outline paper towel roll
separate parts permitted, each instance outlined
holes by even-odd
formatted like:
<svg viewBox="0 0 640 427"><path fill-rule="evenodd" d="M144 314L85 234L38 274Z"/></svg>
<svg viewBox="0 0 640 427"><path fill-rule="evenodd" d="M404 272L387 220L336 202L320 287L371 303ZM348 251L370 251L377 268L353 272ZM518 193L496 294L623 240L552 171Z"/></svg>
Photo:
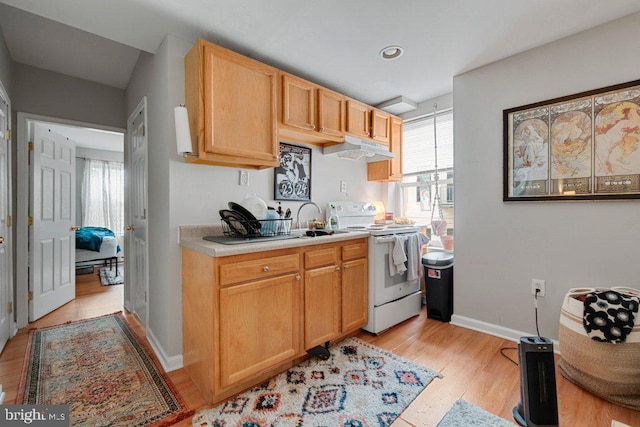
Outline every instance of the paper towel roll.
<svg viewBox="0 0 640 427"><path fill-rule="evenodd" d="M182 155L193 152L189 124L187 108L183 106L174 107L176 138L178 155Z"/></svg>

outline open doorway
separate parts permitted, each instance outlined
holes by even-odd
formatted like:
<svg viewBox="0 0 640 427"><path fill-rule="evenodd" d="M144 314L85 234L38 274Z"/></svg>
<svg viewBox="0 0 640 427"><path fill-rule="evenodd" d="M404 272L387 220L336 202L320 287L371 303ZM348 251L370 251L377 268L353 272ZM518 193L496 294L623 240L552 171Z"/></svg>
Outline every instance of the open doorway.
<svg viewBox="0 0 640 427"><path fill-rule="evenodd" d="M76 229L85 225L111 231L118 249L108 260L108 270L123 270L124 226L124 210L126 194L124 190L124 130L48 117L18 113L18 197L17 246L17 318L19 329L57 307L49 302L54 299L60 306L76 297L75 285L78 277L89 267L92 273L99 271L106 258L103 248L99 244L94 254L79 256L76 266L76 254L86 249L76 248L75 239ZM59 297L56 291L64 286L65 278L73 281L72 297ZM51 159L61 158L62 165L60 174ZM46 230L57 228L63 234L50 237ZM117 305L122 308L124 290L119 295ZM34 311L39 296L44 296L40 308ZM55 225L59 216L63 225ZM48 273L52 279L44 279Z"/></svg>

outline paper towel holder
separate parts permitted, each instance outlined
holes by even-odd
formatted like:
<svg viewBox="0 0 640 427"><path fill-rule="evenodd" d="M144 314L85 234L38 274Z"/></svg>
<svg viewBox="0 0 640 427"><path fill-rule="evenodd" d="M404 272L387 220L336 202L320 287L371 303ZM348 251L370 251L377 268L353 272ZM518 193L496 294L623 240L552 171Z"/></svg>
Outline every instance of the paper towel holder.
<svg viewBox="0 0 640 427"><path fill-rule="evenodd" d="M181 104L180 106L174 108L174 112L176 136L177 154L185 157L188 155L193 154L193 150L188 116L188 112L185 106Z"/></svg>

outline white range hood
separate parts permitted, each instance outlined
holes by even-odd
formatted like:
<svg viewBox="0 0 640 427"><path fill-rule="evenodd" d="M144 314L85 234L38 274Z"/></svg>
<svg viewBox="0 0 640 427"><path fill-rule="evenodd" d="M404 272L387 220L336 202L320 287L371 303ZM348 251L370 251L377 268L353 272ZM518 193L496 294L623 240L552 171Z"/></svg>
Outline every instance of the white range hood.
<svg viewBox="0 0 640 427"><path fill-rule="evenodd" d="M365 140L360 139L349 135L345 135L345 142L337 145L325 146L323 149L323 155L331 155L340 158L353 160L366 159L367 162L372 162L391 159L395 157L395 154L389 152L388 146Z"/></svg>

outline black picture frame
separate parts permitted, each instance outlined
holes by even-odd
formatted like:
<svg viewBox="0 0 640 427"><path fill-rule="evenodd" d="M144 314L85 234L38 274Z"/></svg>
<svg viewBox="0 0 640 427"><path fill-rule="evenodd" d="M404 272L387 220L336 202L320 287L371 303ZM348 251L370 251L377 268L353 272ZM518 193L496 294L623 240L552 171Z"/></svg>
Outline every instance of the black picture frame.
<svg viewBox="0 0 640 427"><path fill-rule="evenodd" d="M274 199L285 201L311 201L311 156L312 152L311 148L293 145L280 142L280 165L274 169Z"/></svg>
<svg viewBox="0 0 640 427"><path fill-rule="evenodd" d="M624 83L504 110L503 115L503 201L558 201L640 199L640 79Z"/></svg>

